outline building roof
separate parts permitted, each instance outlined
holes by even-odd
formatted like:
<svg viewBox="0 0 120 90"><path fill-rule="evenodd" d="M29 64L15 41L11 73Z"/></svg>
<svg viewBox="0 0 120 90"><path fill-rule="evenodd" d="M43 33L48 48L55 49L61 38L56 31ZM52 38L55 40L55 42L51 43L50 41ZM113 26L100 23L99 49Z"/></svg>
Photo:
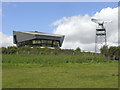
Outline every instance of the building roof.
<svg viewBox="0 0 120 90"><path fill-rule="evenodd" d="M65 35L55 34L46 33L34 31L16 31L14 32L18 32L25 33L35 35L39 35L52 36L59 37L63 37Z"/></svg>

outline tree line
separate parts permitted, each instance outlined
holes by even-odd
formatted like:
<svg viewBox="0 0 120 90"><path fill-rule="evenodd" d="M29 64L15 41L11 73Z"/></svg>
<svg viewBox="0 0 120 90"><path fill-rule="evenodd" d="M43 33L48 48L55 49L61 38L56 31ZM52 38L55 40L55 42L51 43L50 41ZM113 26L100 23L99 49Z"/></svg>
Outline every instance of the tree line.
<svg viewBox="0 0 120 90"><path fill-rule="evenodd" d="M56 54L54 55L59 54L77 54L81 53L81 49L79 48L80 47L76 48L76 50L70 49L62 49L54 48L56 49L46 48L48 47L44 48L36 47L37 46L33 47L25 46L21 47L17 48L19 47L11 46L13 47L4 47L0 48L2 49L2 54L45 54L43 55L50 54Z"/></svg>
<svg viewBox="0 0 120 90"><path fill-rule="evenodd" d="M45 54L43 55L50 54L56 54L54 55L61 54L71 54L72 55L89 53L89 54L93 55L96 53L90 52L81 52L81 49L79 47L74 50L72 49L57 49L59 48L52 49L45 47L47 48L33 47L25 46L21 47L17 48L19 47L11 46L13 47L4 47L0 48L1 49L3 50L1 50L2 54ZM101 53L99 53L111 59L116 60L120 60L120 47L114 47L116 46L112 47L114 46L107 48L109 47L103 46L100 50Z"/></svg>
<svg viewBox="0 0 120 90"><path fill-rule="evenodd" d="M107 46L103 46L100 50L102 52L100 53L111 59L116 60L120 60L120 46L116 47L118 46L112 46L108 48Z"/></svg>

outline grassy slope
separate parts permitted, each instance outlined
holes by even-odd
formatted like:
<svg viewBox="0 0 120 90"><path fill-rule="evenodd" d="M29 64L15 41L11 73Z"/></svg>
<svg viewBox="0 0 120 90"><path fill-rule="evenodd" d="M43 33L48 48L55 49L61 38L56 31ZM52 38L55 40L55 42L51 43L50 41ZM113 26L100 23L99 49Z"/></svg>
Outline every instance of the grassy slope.
<svg viewBox="0 0 120 90"><path fill-rule="evenodd" d="M92 64L72 64L68 63L66 64L62 64L50 66L42 66L39 64L21 64L17 65L13 64L3 64L3 88L54 88L52 87L57 88L107 88L105 87L113 88L118 87L118 83L117 68L117 63L110 63Z"/></svg>
<svg viewBox="0 0 120 90"><path fill-rule="evenodd" d="M36 64L34 63L38 64L49 65L53 64L53 65L57 64L68 63L99 63L99 62L101 63L106 62L110 62L110 60L105 57L104 57L100 55L84 54L81 53L80 55L65 55L67 54L63 55L65 54L59 55L48 55L32 54L28 55L30 54L21 55L23 54L18 55L14 54L12 55L7 54L9 55L3 55L2 59L3 58L2 62L5 63L18 64L22 63L20 64Z"/></svg>

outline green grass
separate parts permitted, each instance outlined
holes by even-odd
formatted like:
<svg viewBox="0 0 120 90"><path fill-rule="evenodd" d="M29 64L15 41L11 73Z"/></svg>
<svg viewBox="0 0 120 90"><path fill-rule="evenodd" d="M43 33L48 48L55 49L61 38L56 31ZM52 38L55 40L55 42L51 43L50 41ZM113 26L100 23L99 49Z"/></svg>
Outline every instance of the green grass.
<svg viewBox="0 0 120 90"><path fill-rule="evenodd" d="M3 75L2 82L3 88L117 88L118 86L118 63L115 61L108 62L105 58L104 59L100 61L99 58L103 58L103 57L95 57L98 59L92 59L89 55L85 57L79 56L61 55L62 56L58 55L53 56L51 55L18 55L3 55ZM85 60L87 60L88 59L87 63ZM89 56L89 60L88 58Z"/></svg>
<svg viewBox="0 0 120 90"><path fill-rule="evenodd" d="M11 55L10 54L4 55L3 55L2 59L3 57L2 63L6 63L17 64L23 63L21 64L36 64L34 63L38 64L49 65L53 64L53 65L57 64L68 63L100 63L107 62L111 62L111 60L107 59L107 58L100 55L83 54L77 55L65 55L67 54L63 55L48 55L32 54L24 54L26 55L22 54L17 54L19 55L13 54Z"/></svg>
<svg viewBox="0 0 120 90"><path fill-rule="evenodd" d="M21 64L17 65L13 64L3 64L3 88L109 88L114 88L118 87L118 82L117 67L117 63L101 64L73 64L67 63L69 64L64 64L52 66L48 66L44 67L38 64L33 64L35 65L29 64Z"/></svg>

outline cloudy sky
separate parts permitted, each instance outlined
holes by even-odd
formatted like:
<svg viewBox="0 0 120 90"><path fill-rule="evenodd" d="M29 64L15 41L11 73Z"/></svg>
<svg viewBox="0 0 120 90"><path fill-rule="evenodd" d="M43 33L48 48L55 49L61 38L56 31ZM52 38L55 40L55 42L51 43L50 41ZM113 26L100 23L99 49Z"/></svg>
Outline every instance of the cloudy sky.
<svg viewBox="0 0 120 90"><path fill-rule="evenodd" d="M15 3L11 3L6 2L2 3L2 9L0 9L0 14L2 17L2 32L0 32L0 38L2 35L2 43L0 43L1 46L11 46L13 45L12 38L12 32L13 30L28 31L36 31L50 33L61 34L65 35L65 38L63 44L61 48L64 49L74 49L78 47L79 47L83 50L88 51L94 51L95 34L96 24L92 22L91 21L92 16L93 17L105 20L112 20L112 23L109 23L105 25L107 30L107 37L108 45L111 46L116 46L118 41L118 3L116 2L70 2L72 3L66 2L45 2L47 3L40 2L34 3L36 2L24 2L20 3L20 2Z"/></svg>

